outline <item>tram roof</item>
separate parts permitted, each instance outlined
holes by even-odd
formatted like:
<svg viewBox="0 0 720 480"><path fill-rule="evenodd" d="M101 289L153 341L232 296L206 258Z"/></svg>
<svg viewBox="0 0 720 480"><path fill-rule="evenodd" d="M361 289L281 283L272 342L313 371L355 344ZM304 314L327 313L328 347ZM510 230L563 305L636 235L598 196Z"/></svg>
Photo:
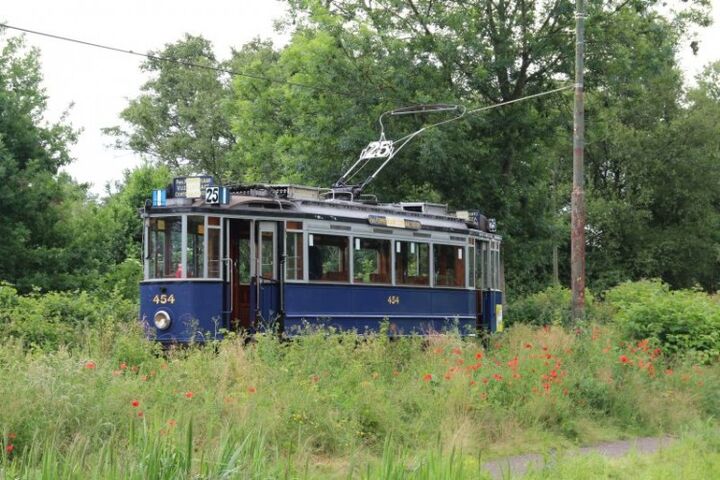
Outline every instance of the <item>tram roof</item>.
<svg viewBox="0 0 720 480"><path fill-rule="evenodd" d="M430 228L470 233L475 232L486 232L495 235L488 227L488 219L477 212L466 211L448 212L447 205L421 202L382 203L363 201L352 201L324 197L325 190L314 187L291 185L263 185L261 186L232 187L228 203L219 205L208 203L202 198L168 198L166 207L152 207L151 214L174 213L181 213L188 210L229 214L257 214L279 216L298 217L341 222L348 221L367 223L382 217L394 219L420 222L420 229ZM386 227L393 228L393 224Z"/></svg>

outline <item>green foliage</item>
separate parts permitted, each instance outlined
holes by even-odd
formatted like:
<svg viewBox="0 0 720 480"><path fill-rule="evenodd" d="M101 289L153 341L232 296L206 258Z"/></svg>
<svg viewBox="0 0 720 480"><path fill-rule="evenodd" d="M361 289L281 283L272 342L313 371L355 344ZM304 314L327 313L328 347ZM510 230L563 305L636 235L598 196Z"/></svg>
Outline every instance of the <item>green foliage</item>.
<svg viewBox="0 0 720 480"><path fill-rule="evenodd" d="M627 338L638 340L648 338L656 339L663 348L673 354L693 353L705 361L716 360L720 355L720 309L716 300L697 290L683 290L671 291L667 285L657 280L648 280L639 282L622 284L605 293L607 302L616 312L613 319Z"/></svg>
<svg viewBox="0 0 720 480"><path fill-rule="evenodd" d="M536 328L518 325L490 338L488 346L453 336L391 339L381 336L310 332L289 342L270 335L259 335L250 344L237 337L211 345L159 352L157 345L145 340L136 324L127 328L120 322L103 323L94 318L90 306L70 307L65 299L52 293L42 305L54 315L85 316L88 324L80 342L70 342L66 348L28 349L18 341L6 338L0 349L0 435L6 445L12 433L13 454L0 457L0 469L22 478L43 471L54 478L70 472L78 478L167 478L195 476L218 477L240 471L265 476L317 477L355 475L373 479L385 473L396 475L409 467L419 479L477 475L481 458L606 440L621 435L639 435L681 431L686 425L718 415L717 393L720 383L718 364L702 367L656 354L649 343L622 345L613 327L592 325L580 334L556 327ZM9 308L17 310L29 300L3 288L0 293L3 321ZM123 317L118 310L104 313L119 321Z"/></svg>
<svg viewBox="0 0 720 480"><path fill-rule="evenodd" d="M0 336L17 339L27 346L48 349L56 349L63 345L79 345L86 341L90 333L105 328L114 328L112 323L121 321L125 322L137 317L135 304L122 299L116 295L92 295L83 291L38 293L34 292L27 295L19 295L14 287L3 282L0 286Z"/></svg>
<svg viewBox="0 0 720 480"><path fill-rule="evenodd" d="M128 148L149 156L172 168L177 173L210 173L220 180L225 172L225 155L235 142L234 136L230 131L228 118L223 113L224 103L228 97L227 87L219 71L212 70L222 67L214 55L210 42L201 37L186 35L182 40L165 46L162 50L149 53L153 56L143 63L142 70L154 76L143 85L141 96L131 101L129 106L121 113L120 117L132 127L129 131L116 127L105 129L105 133L116 136L118 148ZM186 64L199 65L203 67L193 67Z"/></svg>
<svg viewBox="0 0 720 480"><path fill-rule="evenodd" d="M572 295L570 289L556 284L542 291L522 297L510 303L507 314L508 324L520 323L530 325L544 325L569 326L572 322L571 310L572 302ZM590 291L586 290L585 294L586 316L587 320L604 321L602 306L598 305Z"/></svg>

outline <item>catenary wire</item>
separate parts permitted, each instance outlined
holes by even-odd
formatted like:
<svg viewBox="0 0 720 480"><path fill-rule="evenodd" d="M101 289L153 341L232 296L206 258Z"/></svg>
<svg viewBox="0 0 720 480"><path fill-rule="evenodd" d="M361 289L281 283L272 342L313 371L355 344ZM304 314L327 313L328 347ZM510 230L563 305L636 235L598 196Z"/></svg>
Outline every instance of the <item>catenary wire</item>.
<svg viewBox="0 0 720 480"><path fill-rule="evenodd" d="M202 69L209 70L234 76L249 78L314 90L318 92L327 93L340 96L355 98L358 96L351 93L338 91L306 84L255 74L243 72L191 62L145 53L137 52L133 50L92 42L36 30L0 23L0 28L5 28L53 39L64 41L120 53L142 57L153 60L177 64L184 66Z"/></svg>

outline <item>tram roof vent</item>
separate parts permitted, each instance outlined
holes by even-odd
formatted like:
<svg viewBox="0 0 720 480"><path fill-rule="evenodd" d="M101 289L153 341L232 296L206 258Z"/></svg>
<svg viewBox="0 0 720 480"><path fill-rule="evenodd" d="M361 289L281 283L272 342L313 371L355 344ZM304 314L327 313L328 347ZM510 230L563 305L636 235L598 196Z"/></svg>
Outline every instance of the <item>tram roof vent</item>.
<svg viewBox="0 0 720 480"><path fill-rule="evenodd" d="M423 213L433 215L447 216L448 212L447 204L428 203L422 202L401 202L400 205L401 208L406 211Z"/></svg>

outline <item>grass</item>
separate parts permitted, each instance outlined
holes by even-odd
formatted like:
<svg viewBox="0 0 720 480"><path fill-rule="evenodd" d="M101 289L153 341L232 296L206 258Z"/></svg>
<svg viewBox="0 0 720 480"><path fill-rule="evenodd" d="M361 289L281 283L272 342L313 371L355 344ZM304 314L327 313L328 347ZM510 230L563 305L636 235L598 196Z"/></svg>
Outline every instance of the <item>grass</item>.
<svg viewBox="0 0 720 480"><path fill-rule="evenodd" d="M428 478L478 478L482 460L526 452L541 452L616 438L682 432L685 425L711 421L720 413L720 366L700 366L669 358L649 342L625 344L610 327L594 326L573 332L559 328L533 328L517 325L485 344L452 336L396 339L316 332L286 343L272 336L260 336L250 345L235 337L206 348L177 349L163 354L131 327L92 328L80 347L46 351L8 340L0 347L0 433L4 453L0 458L0 478ZM559 479L574 469L594 469L602 459L568 459L557 466ZM633 456L631 465L609 463L606 469L656 468ZM679 443L701 442L706 451L718 452L718 444L707 437ZM702 468L702 461L684 451L678 454L693 469Z"/></svg>

